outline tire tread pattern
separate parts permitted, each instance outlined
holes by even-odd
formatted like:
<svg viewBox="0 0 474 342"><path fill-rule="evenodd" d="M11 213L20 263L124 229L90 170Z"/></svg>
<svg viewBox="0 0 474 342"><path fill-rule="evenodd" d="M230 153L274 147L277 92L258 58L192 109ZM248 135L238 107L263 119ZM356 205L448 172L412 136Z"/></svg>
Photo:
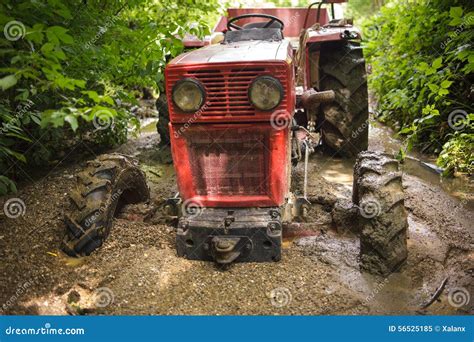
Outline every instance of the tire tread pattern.
<svg viewBox="0 0 474 342"><path fill-rule="evenodd" d="M360 255L361 269L385 276L397 270L405 261L408 255L407 246L407 230L408 226L407 213L404 204L404 192L402 182L402 175L398 168L398 161L387 155L379 152L365 151L358 155L354 171L353 200L354 204L362 210L370 203L377 203L377 214L373 217L365 217L361 215L359 221L361 234L360 239Z"/></svg>
<svg viewBox="0 0 474 342"><path fill-rule="evenodd" d="M63 251L67 254L74 257L88 255L101 246L109 234L112 226L114 214L119 204L147 202L150 195L144 172L139 169L137 161L127 156L115 153L103 155L94 160L87 162L86 168L77 175L75 188L69 193L70 203L70 208L65 214L66 233L61 246Z"/></svg>

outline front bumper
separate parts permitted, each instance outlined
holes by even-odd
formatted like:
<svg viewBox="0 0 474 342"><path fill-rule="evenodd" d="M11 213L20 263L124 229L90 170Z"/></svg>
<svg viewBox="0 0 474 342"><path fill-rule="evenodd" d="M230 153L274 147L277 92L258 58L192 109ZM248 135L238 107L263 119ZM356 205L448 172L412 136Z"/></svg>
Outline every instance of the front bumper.
<svg viewBox="0 0 474 342"><path fill-rule="evenodd" d="M186 213L179 219L177 235L177 252L179 256L194 260L213 261L222 264L228 264L232 262L257 262L280 261L281 255L282 227L281 223L280 212L278 208L205 208L190 214Z"/></svg>

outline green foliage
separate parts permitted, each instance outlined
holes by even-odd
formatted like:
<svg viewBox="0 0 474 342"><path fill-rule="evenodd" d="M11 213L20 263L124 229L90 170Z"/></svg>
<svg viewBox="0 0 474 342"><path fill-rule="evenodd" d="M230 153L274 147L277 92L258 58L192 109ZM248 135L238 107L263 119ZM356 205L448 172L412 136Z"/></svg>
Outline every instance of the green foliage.
<svg viewBox="0 0 474 342"><path fill-rule="evenodd" d="M19 167L47 164L58 159L58 155L68 154L83 143L95 148L115 145L126 141L129 129L138 127L138 121L128 110L143 87L154 89L158 93L162 87L164 66L170 58L182 52L183 46L181 39L187 32L201 37L210 31L206 18L207 12L215 12L219 9L217 0L206 1L192 0L124 0L110 1L88 0L67 0L27 1L5 0L0 5L0 94L0 195L15 189L10 179L20 179L22 174Z"/></svg>
<svg viewBox="0 0 474 342"><path fill-rule="evenodd" d="M442 151L439 156L437 162L444 170L445 175L450 175L459 170L469 170L472 174L472 170L474 163L474 152L473 148L474 144L474 135L465 133L455 133L445 144Z"/></svg>
<svg viewBox="0 0 474 342"><path fill-rule="evenodd" d="M474 64L473 37L474 14L472 7L472 2L463 0L434 0L404 1L400 0L391 2L382 8L381 12L365 22L365 31L369 32L372 39L366 42L366 51L372 70L369 81L372 88L376 93L381 121L387 122L396 128L400 135L407 138L407 150L415 147L425 152L439 154L438 164L447 168L447 175L457 171L473 174L472 154L473 148L472 104L473 96L471 86ZM401 151L401 157L407 151Z"/></svg>

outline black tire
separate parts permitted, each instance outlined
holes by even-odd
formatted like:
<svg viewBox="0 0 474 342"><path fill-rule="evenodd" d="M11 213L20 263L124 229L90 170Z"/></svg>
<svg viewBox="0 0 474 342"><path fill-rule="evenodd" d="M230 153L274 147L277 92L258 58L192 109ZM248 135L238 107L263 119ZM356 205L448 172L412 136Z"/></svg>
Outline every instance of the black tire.
<svg viewBox="0 0 474 342"><path fill-rule="evenodd" d="M156 103L156 107L159 115L157 125L157 131L160 136L160 141L159 146L170 146L169 125L169 116L168 105L165 94L161 94L159 98L157 99Z"/></svg>
<svg viewBox="0 0 474 342"><path fill-rule="evenodd" d="M71 256L79 256L88 255L103 244L110 232L116 211L124 204L144 202L148 201L150 196L144 172L140 170L136 161L126 156L118 154L107 154L87 163L87 167L78 174L76 187L70 194L71 205L69 211L65 215L66 233L62 245L62 251Z"/></svg>
<svg viewBox="0 0 474 342"><path fill-rule="evenodd" d="M367 150L368 146L368 101L367 78L362 48L358 42L330 42L322 46L320 57L320 90L334 90L336 97L334 102L322 104L320 114L318 119L321 130L323 144L341 156L346 157L355 157L359 152Z"/></svg>
<svg viewBox="0 0 474 342"><path fill-rule="evenodd" d="M398 270L407 258L407 214L404 204L404 193L402 183L402 175L399 169L398 161L380 152L365 151L359 154L354 168L353 202L359 208L360 240L360 261L362 269L376 274L387 275Z"/></svg>

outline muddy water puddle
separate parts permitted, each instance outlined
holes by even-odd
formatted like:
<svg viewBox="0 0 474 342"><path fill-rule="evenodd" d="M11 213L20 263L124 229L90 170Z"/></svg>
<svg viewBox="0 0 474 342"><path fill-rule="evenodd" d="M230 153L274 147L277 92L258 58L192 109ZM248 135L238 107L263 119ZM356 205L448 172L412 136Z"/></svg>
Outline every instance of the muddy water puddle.
<svg viewBox="0 0 474 342"><path fill-rule="evenodd" d="M430 184L439 186L447 193L458 200L470 210L474 210L474 180L466 176L461 176L453 178L449 178L441 177L436 170L436 158L420 154L415 151L409 153L407 158L402 165L402 170L406 173L422 179ZM312 156L312 159L316 164L321 175L327 180L333 183L341 184L348 189L352 189L353 173L354 160L331 158L321 153L317 153ZM383 151L392 154L397 154L399 150L403 145L401 141L395 138L395 134L389 127L377 122L371 122L369 133L369 150Z"/></svg>
<svg viewBox="0 0 474 342"><path fill-rule="evenodd" d="M357 236L349 233L343 236L332 231L322 235L292 239L291 248L299 248L305 257L309 257L317 264L329 265L333 271L333 280L330 285L331 291L338 291L342 288L350 289L354 297L359 298L361 305L354 309L353 314L382 314L388 312L393 314L428 313L420 308L429 299L445 276L445 271L442 265L447 252L447 247L436 234L429 230L426 224L409 215L409 229L408 233L409 257L407 264L403 265L399 270L386 277L379 276L359 271L359 240ZM443 303L434 305L429 308L429 314L452 314L455 310L445 302L447 297L443 297ZM423 263L429 259L429 263Z"/></svg>

